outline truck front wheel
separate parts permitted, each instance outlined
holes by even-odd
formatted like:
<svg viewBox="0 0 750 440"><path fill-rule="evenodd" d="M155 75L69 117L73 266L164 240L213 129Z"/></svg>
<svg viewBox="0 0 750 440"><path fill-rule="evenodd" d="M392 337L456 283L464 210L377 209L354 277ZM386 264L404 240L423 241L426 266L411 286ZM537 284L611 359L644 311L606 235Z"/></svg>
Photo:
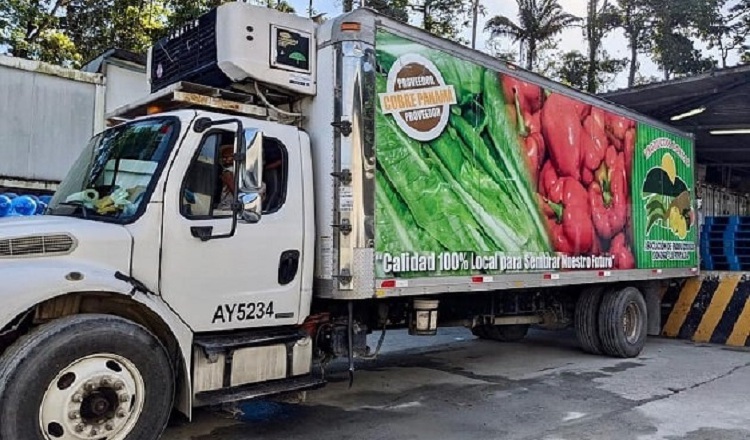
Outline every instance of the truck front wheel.
<svg viewBox="0 0 750 440"><path fill-rule="evenodd" d="M608 292L603 296L599 311L598 330L603 352L610 356L626 358L638 356L644 347L647 334L647 310L646 303L640 291L633 287L627 287L621 290L614 289Z"/></svg>
<svg viewBox="0 0 750 440"><path fill-rule="evenodd" d="M171 410L174 392L173 373L166 350L159 340L145 328L119 317L107 315L78 315L59 319L39 327L23 337L7 350L0 360L0 440L78 440L87 439L128 440L157 440L165 428Z"/></svg>

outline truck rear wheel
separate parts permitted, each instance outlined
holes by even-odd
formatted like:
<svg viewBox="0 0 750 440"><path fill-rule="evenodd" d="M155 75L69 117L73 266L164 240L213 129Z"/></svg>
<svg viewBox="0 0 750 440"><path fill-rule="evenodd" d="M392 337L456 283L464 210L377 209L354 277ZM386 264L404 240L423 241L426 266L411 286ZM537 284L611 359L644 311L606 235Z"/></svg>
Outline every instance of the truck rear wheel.
<svg viewBox="0 0 750 440"><path fill-rule="evenodd" d="M647 332L647 310L645 301L640 291L633 287L627 287L621 290L613 290L608 292L603 296L599 311L599 335L604 353L611 356L626 358L638 356L642 350L646 340Z"/></svg>
<svg viewBox="0 0 750 440"><path fill-rule="evenodd" d="M574 319L574 323L577 339L583 351L588 353L597 355L602 354L602 344L600 339L598 330L599 310L604 290L602 287L587 287L580 295L576 304Z"/></svg>
<svg viewBox="0 0 750 440"><path fill-rule="evenodd" d="M158 339L145 328L119 317L106 315L77 315L60 319L37 328L10 347L0 360L0 440L80 440L84 439L131 440L157 440L167 424L173 401L174 389L172 369L165 348Z"/></svg>
<svg viewBox="0 0 750 440"><path fill-rule="evenodd" d="M484 325L478 326L472 329L472 333L481 339L487 339L502 342L516 342L525 338L529 329L529 325L523 324L517 325Z"/></svg>

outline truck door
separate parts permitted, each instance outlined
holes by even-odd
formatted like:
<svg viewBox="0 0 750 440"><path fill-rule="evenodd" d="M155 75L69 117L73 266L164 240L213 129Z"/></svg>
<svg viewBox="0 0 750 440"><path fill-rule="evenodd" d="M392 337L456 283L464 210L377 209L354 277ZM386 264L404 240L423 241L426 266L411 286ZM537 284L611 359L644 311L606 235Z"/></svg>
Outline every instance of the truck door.
<svg viewBox="0 0 750 440"><path fill-rule="evenodd" d="M296 324L299 318L301 286L301 259L304 233L301 159L298 132L291 127L246 120L245 129L261 130L263 134L263 180L266 186L261 220L256 223L237 222L235 233L231 237L201 240L199 231L216 236L228 235L232 227L231 203L233 199L225 172L231 168L236 125L216 126L202 133L189 131L169 173L164 201L163 234L161 265L161 291L164 298L195 332Z"/></svg>

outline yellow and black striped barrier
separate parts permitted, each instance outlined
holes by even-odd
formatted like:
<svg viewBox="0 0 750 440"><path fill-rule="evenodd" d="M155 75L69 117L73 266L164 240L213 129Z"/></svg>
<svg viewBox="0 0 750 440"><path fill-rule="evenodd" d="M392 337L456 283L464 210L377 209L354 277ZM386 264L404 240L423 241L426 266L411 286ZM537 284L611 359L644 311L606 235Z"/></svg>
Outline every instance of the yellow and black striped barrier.
<svg viewBox="0 0 750 440"><path fill-rule="evenodd" d="M669 287L664 293L662 300L663 321L662 335L666 337L691 340L695 342L722 344L732 346L750 346L750 300L750 273L738 272L703 272L700 277L691 278L679 284Z"/></svg>

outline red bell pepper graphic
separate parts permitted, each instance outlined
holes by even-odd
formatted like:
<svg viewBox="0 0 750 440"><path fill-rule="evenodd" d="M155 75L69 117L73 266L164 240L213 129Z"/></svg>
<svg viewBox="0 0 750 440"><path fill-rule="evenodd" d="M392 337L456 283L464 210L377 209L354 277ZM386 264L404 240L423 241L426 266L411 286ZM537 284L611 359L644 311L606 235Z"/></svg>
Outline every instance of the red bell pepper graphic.
<svg viewBox="0 0 750 440"><path fill-rule="evenodd" d="M612 145L607 150L605 161L596 172L595 181L590 184L589 191L593 222L600 237L604 239L609 239L613 237L623 229L626 223L628 215L628 201L627 180L624 161L622 153L618 153Z"/></svg>
<svg viewBox="0 0 750 440"><path fill-rule="evenodd" d="M611 244L610 252L614 257L614 266L618 269L631 269L635 268L635 259L631 250L627 244L625 234L621 233L614 237Z"/></svg>
<svg viewBox="0 0 750 440"><path fill-rule="evenodd" d="M580 165L581 161L581 141L583 129L579 115L575 111L575 101L561 95L553 93L547 99L541 111L541 118L542 132L546 141L548 150L557 172L560 176L572 178L579 182L581 175Z"/></svg>
<svg viewBox="0 0 750 440"><path fill-rule="evenodd" d="M604 159L607 148L609 144L605 129L605 120L604 113L600 109L594 108L584 122L584 132L581 145L583 158L582 175L582 181L587 187L593 182L595 173L602 163Z"/></svg>
<svg viewBox="0 0 750 440"><path fill-rule="evenodd" d="M503 89L507 102L513 102L517 96L523 110L533 113L537 112L542 106L542 89L538 86L515 78L508 75L502 75Z"/></svg>
<svg viewBox="0 0 750 440"><path fill-rule="evenodd" d="M592 249L594 238L594 229L591 219L591 211L585 188L577 181L568 177L557 177L547 162L540 178L540 185L544 187L546 198L542 198L544 202L543 211L547 217L550 236L557 251L572 255L588 253Z"/></svg>

